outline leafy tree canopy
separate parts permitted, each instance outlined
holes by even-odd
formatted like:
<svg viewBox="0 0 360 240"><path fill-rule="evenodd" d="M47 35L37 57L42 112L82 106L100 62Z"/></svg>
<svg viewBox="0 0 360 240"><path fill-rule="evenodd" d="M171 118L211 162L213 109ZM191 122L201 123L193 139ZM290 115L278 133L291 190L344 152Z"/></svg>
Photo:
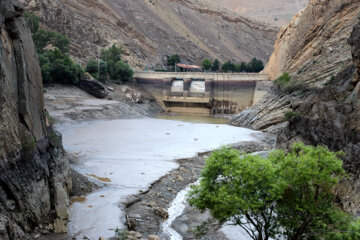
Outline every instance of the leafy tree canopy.
<svg viewBox="0 0 360 240"><path fill-rule="evenodd" d="M218 59L215 59L212 65L212 68L210 68L214 71L218 71L220 68L220 63Z"/></svg>
<svg viewBox="0 0 360 240"><path fill-rule="evenodd" d="M212 65L210 60L208 59L204 59L202 63L202 69L208 71L206 70L210 70Z"/></svg>
<svg viewBox="0 0 360 240"><path fill-rule="evenodd" d="M277 239L281 235L291 240L309 239L318 240L325 235L330 239L337 239L336 235L347 236L351 239L354 229L359 228L359 223L352 223L352 219L337 208L334 202L333 190L340 179L344 177L344 171L342 167L342 162L338 157L340 153L331 152L325 147L306 146L301 143L296 143L288 154L280 150L272 152L267 159L253 155L241 154L234 149L226 148L214 152L206 161L206 165L202 173L200 184L192 189L189 200L190 204L202 210L209 209L214 217L222 221L231 221L244 229L255 240L266 240L270 238Z"/></svg>
<svg viewBox="0 0 360 240"><path fill-rule="evenodd" d="M180 59L179 55L177 54L173 54L175 55L170 56L167 62L167 66L175 66L176 64L181 62Z"/></svg>

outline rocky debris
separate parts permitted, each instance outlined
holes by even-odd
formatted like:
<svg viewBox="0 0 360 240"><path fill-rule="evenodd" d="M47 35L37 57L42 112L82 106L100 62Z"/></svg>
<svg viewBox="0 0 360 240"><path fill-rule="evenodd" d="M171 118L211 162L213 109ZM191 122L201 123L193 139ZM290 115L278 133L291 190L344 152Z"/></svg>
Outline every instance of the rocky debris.
<svg viewBox="0 0 360 240"><path fill-rule="evenodd" d="M217 59L224 61L233 59L237 61L249 61L253 56L266 62L271 54L278 29L265 24L247 19L236 13L208 2L192 0L184 1L169 1L171 0L153 2L140 0L132 1L118 1L36 0L20 0L27 5L28 9L38 14L43 25L50 30L62 33L71 39L70 55L84 66L88 58L97 58L99 49L115 44L122 46L125 52L123 58L133 67L140 69L166 67L166 57L178 52L183 61L191 63L200 63L205 58Z"/></svg>
<svg viewBox="0 0 360 240"><path fill-rule="evenodd" d="M149 235L148 238L148 240L161 240L161 238L159 236L155 235Z"/></svg>
<svg viewBox="0 0 360 240"><path fill-rule="evenodd" d="M47 87L45 95L45 104L47 109L55 122L59 121L63 122L68 121L85 121L97 119L120 119L131 118L152 117L162 112L162 109L157 102L153 100L153 97L144 93L137 89L132 91L140 92L143 100L142 104L133 103L133 102L127 99L124 92L121 91L122 86L114 84L110 86L115 89L107 96L113 100L95 98L84 91L74 86L55 85ZM133 86L128 88L133 89Z"/></svg>
<svg viewBox="0 0 360 240"><path fill-rule="evenodd" d="M83 196L88 194L101 187L97 184L93 182L92 182L85 176L79 173L75 170L71 169L71 175L73 182L72 189L70 193L70 196Z"/></svg>
<svg viewBox="0 0 360 240"><path fill-rule="evenodd" d="M0 27L1 31L0 56L0 159L0 239L25 239L29 233L36 231L40 225L53 225L52 230L59 232L67 231L68 212L69 200L68 195L72 185L69 173L69 163L61 144L61 136L50 127L46 125L46 116L44 107L43 90L41 72L36 55L36 51L29 30L25 21L22 17L23 10L21 4L15 0L9 0L0 2Z"/></svg>
<svg viewBox="0 0 360 240"><path fill-rule="evenodd" d="M109 94L106 87L100 82L94 78L88 73L86 73L81 76L79 81L76 85L81 89L94 96L98 98L104 98L109 95Z"/></svg>
<svg viewBox="0 0 360 240"><path fill-rule="evenodd" d="M304 81L312 86L320 87L333 76L334 76L347 64L351 61L351 49L347 42L351 32L357 21L357 16L360 11L360 2L357 0L346 0L342 1L330 0L311 0L305 9L294 16L292 22L280 31L274 47L274 51L265 69L271 80L275 79L285 72L289 72L294 81Z"/></svg>
<svg viewBox="0 0 360 240"><path fill-rule="evenodd" d="M125 205L127 218L127 225L131 230L139 232L148 237L149 240L152 234L158 235L162 239L167 239L161 231L160 226L164 219L168 217L167 209L168 209L172 200L175 199L176 195L190 184L196 182L205 163L205 159L211 152L209 151L192 158L178 160L179 168L172 171L152 184L148 191L139 193L139 195L131 197ZM184 218L182 215L179 220L175 220L176 223L181 222L181 224L174 224L175 229L181 228L179 233L184 234L185 239L193 239L193 234L192 230L198 222L200 224L205 220L210 222L211 229L206 236L210 239L223 239L217 231L222 226L218 222L211 218L209 214L205 217L195 210L191 208L187 207ZM273 149L274 145L273 136L269 135L265 140L265 143L259 142L241 142L233 145L234 148L248 152L256 152Z"/></svg>
<svg viewBox="0 0 360 240"><path fill-rule="evenodd" d="M128 86L125 86L121 88L121 90L125 95L127 100L132 102L135 103L142 103L144 102L144 98L142 94L134 89L129 88Z"/></svg>

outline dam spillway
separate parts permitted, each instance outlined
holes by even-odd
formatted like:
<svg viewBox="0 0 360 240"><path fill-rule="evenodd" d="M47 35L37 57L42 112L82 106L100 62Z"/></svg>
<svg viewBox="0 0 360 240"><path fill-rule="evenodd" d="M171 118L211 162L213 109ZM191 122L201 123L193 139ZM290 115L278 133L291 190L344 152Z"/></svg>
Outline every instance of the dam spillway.
<svg viewBox="0 0 360 240"><path fill-rule="evenodd" d="M269 79L268 75L255 73L214 73L192 72L135 72L134 79L140 86L152 94L163 107L166 111L179 113L210 114L232 114L240 112L256 103L268 91Z"/></svg>

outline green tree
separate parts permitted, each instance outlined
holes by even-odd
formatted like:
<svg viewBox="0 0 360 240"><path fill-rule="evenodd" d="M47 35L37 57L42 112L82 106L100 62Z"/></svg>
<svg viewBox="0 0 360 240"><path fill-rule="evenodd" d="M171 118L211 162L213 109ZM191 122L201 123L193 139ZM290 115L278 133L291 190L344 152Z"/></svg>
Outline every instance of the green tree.
<svg viewBox="0 0 360 240"><path fill-rule="evenodd" d="M77 83L80 77L83 73L83 69L77 64L72 61L68 55L61 53L59 49L54 49L56 50L45 51L39 55L39 60L43 78L43 83L47 84L55 82L67 84L70 83Z"/></svg>
<svg viewBox="0 0 360 240"><path fill-rule="evenodd" d="M103 81L107 78L107 74L105 72L106 70L111 80L118 81L128 81L132 80L133 74L133 72L129 65L121 60L121 56L124 52L121 47L118 47L114 45L108 49L102 51L101 57L103 61L103 63L100 62L100 80Z"/></svg>
<svg viewBox="0 0 360 240"><path fill-rule="evenodd" d="M225 62L222 66L222 70L225 72L235 72L236 70L236 65L230 61Z"/></svg>
<svg viewBox="0 0 360 240"><path fill-rule="evenodd" d="M218 59L215 59L212 65L212 70L214 71L218 71L220 68L220 63Z"/></svg>
<svg viewBox="0 0 360 240"><path fill-rule="evenodd" d="M111 79L115 80L119 80L124 82L131 81L133 77L133 72L131 68L128 64L121 61L118 61L115 66L114 71L111 73L109 72Z"/></svg>
<svg viewBox="0 0 360 240"><path fill-rule="evenodd" d="M176 64L181 62L180 58L178 54L173 54L175 55L170 56L167 62L167 66L174 67Z"/></svg>
<svg viewBox="0 0 360 240"><path fill-rule="evenodd" d="M247 65L247 72L253 72L257 73L263 70L264 68L263 62L260 60L256 58L253 58Z"/></svg>
<svg viewBox="0 0 360 240"><path fill-rule="evenodd" d="M24 17L26 21L27 22L32 34L36 33L39 29L40 26L39 17L32 13L28 12L27 11L24 15Z"/></svg>
<svg viewBox="0 0 360 240"><path fill-rule="evenodd" d="M45 30L41 29L32 35L38 54L44 51L44 48L50 44L57 48L63 53L67 53L69 50L70 40L65 36L59 33L54 32Z"/></svg>
<svg viewBox="0 0 360 240"><path fill-rule="evenodd" d="M105 49L101 51L101 56L102 60L103 60L109 63L110 62L116 63L119 61L121 61L121 56L124 52L122 48L120 47L115 46L117 45L112 45L111 47L105 50Z"/></svg>
<svg viewBox="0 0 360 240"><path fill-rule="evenodd" d="M214 217L222 221L231 221L241 227L255 240L266 240L270 238L277 239L280 235L284 235L290 240L306 239L321 240L320 235L332 236L344 227L350 225L349 218L344 214L340 214L334 202L333 190L338 181L345 175L342 166L342 161L338 159L339 153L330 152L327 148L322 146L314 147L296 143L288 154L280 150L272 152L267 159L259 156L240 154L236 150L225 148L215 152L206 160L206 164L201 176L200 184L192 189L189 200L190 204L202 210L209 209Z"/></svg>
<svg viewBox="0 0 360 240"><path fill-rule="evenodd" d="M93 76L94 78L98 78L98 71L99 67L98 65L98 61L94 59L91 59L87 62L86 71L87 72Z"/></svg>
<svg viewBox="0 0 360 240"><path fill-rule="evenodd" d="M100 62L100 67L99 80L103 82L106 82L104 81L108 80L108 67L107 62L106 62L102 60Z"/></svg>
<svg viewBox="0 0 360 240"><path fill-rule="evenodd" d="M211 65L212 65L210 60L206 58L202 61L202 69L206 71L207 71L211 69Z"/></svg>

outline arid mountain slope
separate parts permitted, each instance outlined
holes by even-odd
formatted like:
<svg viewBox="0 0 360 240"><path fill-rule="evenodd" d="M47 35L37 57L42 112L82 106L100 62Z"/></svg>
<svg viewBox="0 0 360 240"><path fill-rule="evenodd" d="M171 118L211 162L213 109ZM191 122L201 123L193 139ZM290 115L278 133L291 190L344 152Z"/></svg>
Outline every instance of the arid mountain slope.
<svg viewBox="0 0 360 240"><path fill-rule="evenodd" d="M287 25L291 20L294 14L303 9L307 4L310 0L246 0L212 0L220 5L236 11L243 15L259 21L263 21L272 25L281 27Z"/></svg>
<svg viewBox="0 0 360 240"><path fill-rule="evenodd" d="M35 11L40 17L43 25L52 30L60 32L70 37L72 41L71 54L82 63L88 58L96 56L99 49L114 43L122 46L126 51L126 58L133 67L142 68L146 66L160 68L165 62L166 56L178 53L185 62L199 64L204 57L221 60L248 61L254 56L266 62L271 54L278 29L245 18L233 12L207 1L185 0L176 1L170 0L86 0L22 0L31 11Z"/></svg>

